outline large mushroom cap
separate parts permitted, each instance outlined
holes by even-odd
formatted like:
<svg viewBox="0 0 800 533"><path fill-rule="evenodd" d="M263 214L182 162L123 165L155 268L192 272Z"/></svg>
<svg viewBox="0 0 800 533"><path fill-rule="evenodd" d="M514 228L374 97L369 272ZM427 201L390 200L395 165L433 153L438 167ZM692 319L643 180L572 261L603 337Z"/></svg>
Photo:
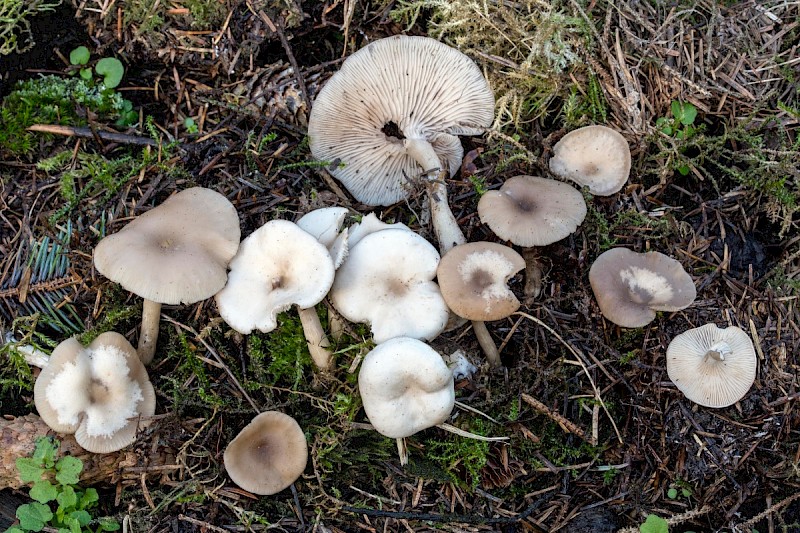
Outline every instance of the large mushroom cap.
<svg viewBox="0 0 800 533"><path fill-rule="evenodd" d="M667 371L671 380L688 399L703 406L717 408L729 406L740 400L749 390L755 379L757 368L756 352L750 337L740 328L733 326L722 329L713 324L708 324L697 328L691 329L675 337L669 345L667 351Z"/></svg>
<svg viewBox="0 0 800 533"><path fill-rule="evenodd" d="M123 336L114 332L107 332L100 335L85 349L74 337L63 342L53 351L50 360L37 379L34 388L35 404L43 420L55 431L62 433L74 433L77 443L88 451L95 453L107 453L121 449L134 441L137 429L147 424L139 417L150 417L155 411L155 394L146 371L135 350Z"/></svg>
<svg viewBox="0 0 800 533"><path fill-rule="evenodd" d="M422 237L408 229L392 228L370 233L358 241L337 273L330 294L330 301L339 313L350 321L370 323L375 342L380 343L392 338L401 336L431 340L443 330L448 320L449 312L438 286L433 280L440 257L435 248Z"/></svg>
<svg viewBox="0 0 800 533"><path fill-rule="evenodd" d="M313 307L325 297L333 282L335 269L333 261L326 247L313 236L291 222L284 220L271 220L255 231L242 242L238 252L231 262L228 284L216 296L217 305L223 320L240 333L249 334L254 328L266 333L277 327L277 315L295 305L303 309Z"/></svg>
<svg viewBox="0 0 800 533"><path fill-rule="evenodd" d="M211 297L224 286L227 278L227 265L238 249L240 236L238 215L233 205L222 195L209 189L197 187L184 190L172 196L160 205L137 217L118 232L103 238L94 250L94 263L99 272L128 290L150 301L166 304L193 303Z"/></svg>
<svg viewBox="0 0 800 533"><path fill-rule="evenodd" d="M286 488L302 475L307 463L308 449L304 433L293 417L276 411L267 411L258 415L229 443L224 453L224 466L234 483L248 491L260 495L270 495L275 494Z"/></svg>
<svg viewBox="0 0 800 533"><path fill-rule="evenodd" d="M623 248L615 248L602 253L590 267L589 278L592 289L602 313L609 321L624 327L642 327L654 319L657 311L678 311L691 305L696 296L696 289L693 281L678 261L658 252L639 253Z"/></svg>
<svg viewBox="0 0 800 533"><path fill-rule="evenodd" d="M457 135L478 135L493 121L494 97L480 70L471 59L457 50L430 38L400 35L378 40L351 55L320 91L314 102L308 125L311 153L319 161L341 162L330 171L358 200L369 205L389 205L408 197L409 179L431 169L421 169L416 159L409 152L407 144L421 139L431 144L443 168L448 167L452 176L460 166L463 150Z"/></svg>
<svg viewBox="0 0 800 533"><path fill-rule="evenodd" d="M478 204L478 211L481 221L488 226L498 237L523 247L544 246L560 240L574 232L583 221L587 211L585 202L581 193L565 183L533 176L520 175L507 180L498 191L488 191L481 198Z"/></svg>
<svg viewBox="0 0 800 533"><path fill-rule="evenodd" d="M454 407L455 398L453 374L437 352L421 341L409 338L398 337L381 344L368 353L361 365L358 379L360 392L367 417L378 432L392 438L402 438L445 421Z"/></svg>
<svg viewBox="0 0 800 533"><path fill-rule="evenodd" d="M606 126L594 125L577 129L569 133L557 142L553 149L553 154L549 163L550 169L554 174L571 180L582 186L587 186L593 195L608 196L620 190L628 178L631 165L631 157L629 145L620 133Z"/></svg>
<svg viewBox="0 0 800 533"><path fill-rule="evenodd" d="M442 258L437 270L437 277L442 294L451 310L457 315L470 320L486 321L499 320L510 315L519 308L520 302L506 284L509 278L525 267L525 261L515 250L501 244L486 242L473 242L454 247Z"/></svg>

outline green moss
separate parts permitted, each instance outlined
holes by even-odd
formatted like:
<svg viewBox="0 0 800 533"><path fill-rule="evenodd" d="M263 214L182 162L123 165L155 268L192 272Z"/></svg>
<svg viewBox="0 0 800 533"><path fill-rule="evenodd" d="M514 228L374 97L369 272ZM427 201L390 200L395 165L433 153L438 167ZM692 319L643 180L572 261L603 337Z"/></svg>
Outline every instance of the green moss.
<svg viewBox="0 0 800 533"><path fill-rule="evenodd" d="M278 315L278 327L270 333L253 333L247 337L247 353L250 359L248 369L251 374L244 382L244 386L250 390L259 390L263 384L278 385L294 390L300 388L301 383L309 379L314 370L299 317L296 312L292 311Z"/></svg>
<svg viewBox="0 0 800 533"><path fill-rule="evenodd" d="M29 19L37 14L50 11L61 4L61 0L52 1L42 0L0 0L0 55L7 55L13 53L24 53L35 45L31 31Z"/></svg>
<svg viewBox="0 0 800 533"><path fill-rule="evenodd" d="M125 106L125 100L117 93L111 90L103 90L80 78L64 78L52 75L48 75L22 82L4 99L0 111L0 144L2 150L14 155L27 155L34 149L35 135L25 130L32 125L37 123L76 126L86 125L86 119L78 112L79 108L85 108L97 114L100 121L118 119Z"/></svg>
<svg viewBox="0 0 800 533"><path fill-rule="evenodd" d="M480 472L487 463L489 450L489 442L448 434L444 440L430 439L425 444L425 455L427 459L438 464L441 470L448 473L452 481L464 487L468 487L474 490L479 484L481 480ZM487 431L486 424L483 420L475 418L469 421L463 429L479 435L486 435Z"/></svg>

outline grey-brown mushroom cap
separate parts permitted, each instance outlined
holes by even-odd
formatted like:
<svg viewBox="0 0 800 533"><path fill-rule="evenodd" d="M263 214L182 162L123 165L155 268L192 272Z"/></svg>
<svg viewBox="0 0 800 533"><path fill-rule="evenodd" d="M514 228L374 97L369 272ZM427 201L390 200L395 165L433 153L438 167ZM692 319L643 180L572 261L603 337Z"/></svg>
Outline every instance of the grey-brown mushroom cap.
<svg viewBox="0 0 800 533"><path fill-rule="evenodd" d="M554 174L571 180L582 186L587 186L593 195L608 196L620 190L628 178L631 165L630 147L624 137L618 132L605 126L593 125L573 130L559 140L553 148L553 155L549 162L550 169Z"/></svg>
<svg viewBox="0 0 800 533"><path fill-rule="evenodd" d="M52 381L61 371L67 363L73 363L84 348L76 338L72 337L60 343L52 352L47 364L41 371L34 384L34 402L40 417L47 425L57 433L70 434L75 433L79 425L79 421L72 423L61 423L57 412L48 402L46 396L47 389Z"/></svg>
<svg viewBox="0 0 800 533"><path fill-rule="evenodd" d="M645 326L655 318L657 311L674 312L685 308L692 304L696 296L696 289L693 281L678 261L658 252L637 253L625 248L615 248L602 253L590 267L589 278L592 289L601 311L606 318L617 325L632 328Z"/></svg>
<svg viewBox="0 0 800 533"><path fill-rule="evenodd" d="M516 251L504 245L488 242L473 242L454 247L443 256L437 268L437 278L441 292L449 308L457 315L470 320L485 321L499 320L510 315L519 308L520 302L506 284L511 276L525 268L525 261Z"/></svg>
<svg viewBox="0 0 800 533"><path fill-rule="evenodd" d="M286 488L302 475L307 463L308 449L304 432L292 416L275 411L268 411L258 415L229 443L224 453L224 462L225 468L232 480L240 487L252 493L260 495L270 495L275 494Z"/></svg>
<svg viewBox="0 0 800 533"><path fill-rule="evenodd" d="M544 246L558 241L573 233L584 220L587 210L583 195L570 185L554 180L531 176L521 175L507 179L498 191L487 191L481 198L478 204L479 218L499 237L522 247Z"/></svg>
<svg viewBox="0 0 800 533"><path fill-rule="evenodd" d="M452 176L459 168L464 149L456 135L477 135L492 123L494 111L494 97L490 87L475 63L461 52L431 38L399 35L375 41L350 56L324 86L315 99L308 125L311 152L317 160L341 163L329 170L358 200L369 205L390 205L408 197L410 188L409 179L431 169L422 169L404 146L404 139L423 139L431 144L442 165L447 165Z"/></svg>
<svg viewBox="0 0 800 533"><path fill-rule="evenodd" d="M211 297L225 286L227 278L227 265L238 249L240 237L239 219L235 208L224 196L210 189L195 187L177 193L158 206L139 216L116 233L103 238L94 250L94 263L100 273L132 292L148 300L165 304L193 303Z"/></svg>
<svg viewBox="0 0 800 533"><path fill-rule="evenodd" d="M715 408L726 407L735 403L745 396L754 382L757 370L757 360L755 348L749 336L738 327L719 328L712 323L697 328L691 329L675 337L667 348L667 371L671 380L688 399L703 406ZM722 360L709 355L710 350L725 352Z"/></svg>

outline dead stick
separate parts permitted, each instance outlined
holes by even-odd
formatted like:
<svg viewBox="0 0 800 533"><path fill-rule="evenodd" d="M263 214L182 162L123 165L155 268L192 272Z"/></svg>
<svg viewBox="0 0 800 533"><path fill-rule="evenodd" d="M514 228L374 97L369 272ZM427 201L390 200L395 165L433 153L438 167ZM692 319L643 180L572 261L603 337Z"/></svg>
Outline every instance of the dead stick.
<svg viewBox="0 0 800 533"><path fill-rule="evenodd" d="M71 435L56 434L36 415L31 414L7 420L0 417L0 446L4 452L0 456L0 488L19 488L24 485L19 478L16 463L17 458L31 456L35 448L36 441L39 437L53 436L61 442L57 456L71 455L83 460L84 468L81 474L81 485L91 485L101 483L115 483L121 480L130 479L138 481L144 471L151 469L153 474L161 475L166 467L175 465L174 456L166 449L161 447L144 458L130 448L109 454L92 454L80 447Z"/></svg>
<svg viewBox="0 0 800 533"><path fill-rule="evenodd" d="M96 134L101 140L125 144L144 145L156 147L161 143L151 138L135 136L113 132L104 131L98 130L94 131L90 128L86 127L75 127L58 125L36 124L29 127L28 131L54 134L58 135L71 136L94 139Z"/></svg>

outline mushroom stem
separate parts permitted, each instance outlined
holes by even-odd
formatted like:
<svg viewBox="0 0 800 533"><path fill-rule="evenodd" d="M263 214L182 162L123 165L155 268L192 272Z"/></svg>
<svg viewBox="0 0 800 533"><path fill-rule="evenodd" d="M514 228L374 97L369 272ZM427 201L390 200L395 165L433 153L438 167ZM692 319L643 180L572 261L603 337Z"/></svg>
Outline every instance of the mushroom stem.
<svg viewBox="0 0 800 533"><path fill-rule="evenodd" d="M542 287L542 270L538 251L534 248L527 248L523 250L522 255L525 260L526 265L525 270L525 281L523 293L524 295L524 304L529 307L541 293Z"/></svg>
<svg viewBox="0 0 800 533"><path fill-rule="evenodd" d="M501 361L499 351L483 321L477 321L473 320L472 323L473 329L479 343L484 352L491 367L496 368L501 366Z"/></svg>
<svg viewBox="0 0 800 533"><path fill-rule="evenodd" d="M143 300L142 320L138 345L137 350L138 355L143 364L150 364L154 356L159 333L160 314L162 305L163 304L146 299Z"/></svg>
<svg viewBox="0 0 800 533"><path fill-rule="evenodd" d="M314 362L320 371L328 371L332 364L333 356L329 349L330 343L323 329L318 315L315 308L311 307L306 309L298 308L301 322L309 351Z"/></svg>
<svg viewBox="0 0 800 533"><path fill-rule="evenodd" d="M718 341L707 350L705 357L709 357L718 361L724 361L726 357L732 354L732 350L729 344L723 341Z"/></svg>
<svg viewBox="0 0 800 533"><path fill-rule="evenodd" d="M396 439L397 447L401 466L408 465L409 453L405 436Z"/></svg>
<svg viewBox="0 0 800 533"><path fill-rule="evenodd" d="M16 340L10 332L6 334L4 341L8 344L14 344L11 348L23 356L24 360L30 365L43 369L48 364L50 356L44 352L31 345L25 344L27 345L18 344ZM2 346L3 342L0 342L0 346Z"/></svg>
<svg viewBox="0 0 800 533"><path fill-rule="evenodd" d="M418 163L427 177L427 192L429 197L432 223L439 243L440 253L444 254L456 245L465 243L466 239L458 224L448 204L445 180L448 174L447 169L441 169L441 163L438 156L429 142L425 139L411 138L404 139L404 145L408 152Z"/></svg>

